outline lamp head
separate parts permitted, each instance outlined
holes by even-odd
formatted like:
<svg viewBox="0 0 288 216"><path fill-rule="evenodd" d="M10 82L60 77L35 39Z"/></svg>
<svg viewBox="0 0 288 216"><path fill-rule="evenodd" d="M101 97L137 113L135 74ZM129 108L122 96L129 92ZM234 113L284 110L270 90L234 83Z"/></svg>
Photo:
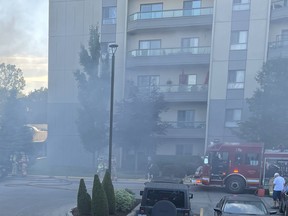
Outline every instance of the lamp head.
<svg viewBox="0 0 288 216"><path fill-rule="evenodd" d="M109 49L110 47L113 55L116 51L118 46L118 45L119 44L110 44L109 47Z"/></svg>

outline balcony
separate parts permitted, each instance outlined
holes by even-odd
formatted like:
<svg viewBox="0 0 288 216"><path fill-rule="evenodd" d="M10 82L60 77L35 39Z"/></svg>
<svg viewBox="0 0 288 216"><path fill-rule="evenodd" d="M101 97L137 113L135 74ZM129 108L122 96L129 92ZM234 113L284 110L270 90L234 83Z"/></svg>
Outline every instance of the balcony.
<svg viewBox="0 0 288 216"><path fill-rule="evenodd" d="M169 102L207 102L208 98L208 85L206 84L201 84L203 85L196 84L198 85L160 85L156 86L157 90L162 93L164 94L164 99ZM155 90L155 86L149 86L145 87L138 87L139 91L144 92Z"/></svg>
<svg viewBox="0 0 288 216"><path fill-rule="evenodd" d="M288 37L286 36L279 40L273 41L275 42L270 42L269 45L268 55L268 59L282 58L288 58Z"/></svg>
<svg viewBox="0 0 288 216"><path fill-rule="evenodd" d="M175 122L166 122L170 125L168 129L167 127L166 134L164 135L159 135L160 137L165 138L194 138L203 139L205 138L205 134L206 122L202 121L192 122L188 122L179 121Z"/></svg>
<svg viewBox="0 0 288 216"><path fill-rule="evenodd" d="M202 26L212 26L213 18L213 7L208 7L206 8L200 8L189 10L166 10L162 11L144 12L138 12L133 14L128 17L128 26L127 31L130 33L134 33L142 30L153 29L157 30L165 28L174 28L172 29L179 28L188 27L195 26L193 27Z"/></svg>
<svg viewBox="0 0 288 216"><path fill-rule="evenodd" d="M210 46L206 46L204 47L200 47L178 48L171 48L149 49L141 49L133 50L128 53L127 62L127 68L148 67L162 66L166 66L201 65L208 65L210 62Z"/></svg>
<svg viewBox="0 0 288 216"><path fill-rule="evenodd" d="M284 0L273 0L271 4L271 21L286 20L288 20L288 1Z"/></svg>

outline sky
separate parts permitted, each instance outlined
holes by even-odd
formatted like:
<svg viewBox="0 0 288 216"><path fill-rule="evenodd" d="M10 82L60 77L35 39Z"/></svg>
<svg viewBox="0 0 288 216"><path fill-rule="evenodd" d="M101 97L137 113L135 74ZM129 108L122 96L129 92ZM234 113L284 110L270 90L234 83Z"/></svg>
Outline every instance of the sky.
<svg viewBox="0 0 288 216"><path fill-rule="evenodd" d="M11 64L16 65L16 67L21 69L26 82L26 86L24 92L26 94L35 89L39 89L41 87L47 87L48 83L48 0L0 0L0 63Z"/></svg>

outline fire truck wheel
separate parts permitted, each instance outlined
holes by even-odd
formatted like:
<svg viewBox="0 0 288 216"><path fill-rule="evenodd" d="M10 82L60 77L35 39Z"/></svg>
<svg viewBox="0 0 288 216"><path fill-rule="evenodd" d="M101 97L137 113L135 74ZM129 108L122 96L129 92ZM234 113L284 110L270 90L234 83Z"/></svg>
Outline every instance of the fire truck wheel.
<svg viewBox="0 0 288 216"><path fill-rule="evenodd" d="M226 182L226 188L230 193L234 193L234 194L243 192L243 191L245 187L245 182L241 177L235 176L231 176L233 177L228 178Z"/></svg>

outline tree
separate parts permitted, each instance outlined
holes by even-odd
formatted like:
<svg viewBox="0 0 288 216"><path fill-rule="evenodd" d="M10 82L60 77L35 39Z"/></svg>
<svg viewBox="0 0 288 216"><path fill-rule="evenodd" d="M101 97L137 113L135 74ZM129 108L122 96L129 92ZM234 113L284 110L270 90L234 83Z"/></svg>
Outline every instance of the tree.
<svg viewBox="0 0 288 216"><path fill-rule="evenodd" d="M91 198L87 191L84 179L80 179L80 181L77 198L77 208L79 212L80 216L89 216L91 213Z"/></svg>
<svg viewBox="0 0 288 216"><path fill-rule="evenodd" d="M22 71L14 65L9 65L11 64L5 65L7 64L4 63L0 64L0 89L3 90L8 91L13 90L19 92L24 89L25 85L25 82Z"/></svg>
<svg viewBox="0 0 288 216"><path fill-rule="evenodd" d="M262 70L256 75L256 80L259 84L259 88L255 91L253 97L247 100L251 114L248 120L240 124L240 131L239 136L249 141L263 142L265 146L271 148L283 145L287 145L288 135L287 131L288 125L288 84L288 60L283 58L284 59L276 59L267 61L263 66Z"/></svg>
<svg viewBox="0 0 288 216"><path fill-rule="evenodd" d="M107 197L99 178L98 175L95 175L94 177L92 193L92 199L91 208L92 216L107 216L109 215L109 211Z"/></svg>
<svg viewBox="0 0 288 216"><path fill-rule="evenodd" d="M107 144L107 124L109 117L107 107L109 100L109 88L110 82L108 70L108 58L102 58L99 37L98 28L92 27L90 29L90 37L87 51L84 46L81 46L80 59L80 63L83 67L83 71L78 70L78 71L74 73L76 81L78 82L78 97L80 104L78 111L77 125L80 138L85 149L93 154L93 166L95 166L95 154L103 149Z"/></svg>
<svg viewBox="0 0 288 216"><path fill-rule="evenodd" d="M115 214L115 196L114 187L111 178L110 172L107 170L106 170L102 183L104 190L106 194L107 200L108 201L109 213L111 215Z"/></svg>
<svg viewBox="0 0 288 216"><path fill-rule="evenodd" d="M21 69L17 69L15 65L5 65L4 63L0 65L0 93L1 97L0 104L0 156L1 160L8 160L9 155L14 151L24 151L29 153L32 149L32 145L31 144L33 136L31 131L26 125L25 109L22 105L21 98L18 97L23 89L25 85L25 83Z"/></svg>
<svg viewBox="0 0 288 216"><path fill-rule="evenodd" d="M27 117L27 122L31 124L43 124L47 123L47 109L48 93L48 89L43 87L39 88L41 89L36 89L28 94L28 95L24 97L23 102L27 112L26 111Z"/></svg>
<svg viewBox="0 0 288 216"><path fill-rule="evenodd" d="M150 155L154 153L154 145L157 139L156 136L157 135L165 134L166 129L169 125L166 123L161 121L160 114L166 111L167 106L165 101L163 95L158 91L157 86L150 88L146 91L140 91L131 83L129 93L126 99L123 100L117 104L117 107L115 119L115 134L118 144L124 148L124 153L131 149L135 151L138 150L142 150ZM136 164L135 168L137 169L138 165L137 164L138 159L136 157Z"/></svg>
<svg viewBox="0 0 288 216"><path fill-rule="evenodd" d="M2 117L1 113L3 112L3 108L6 102L8 96L11 91L15 92L18 94L23 90L25 86L25 82L22 71L14 65L12 65L3 63L1 64L0 65L0 99L1 97L0 104L0 118Z"/></svg>
<svg viewBox="0 0 288 216"><path fill-rule="evenodd" d="M11 91L7 98L2 111L2 115L0 122L0 152L5 155L6 159L12 152L17 151L24 151L27 153L31 153L32 149L32 144L33 134L31 130L26 126L25 110L21 103L19 99L17 99L16 92Z"/></svg>

